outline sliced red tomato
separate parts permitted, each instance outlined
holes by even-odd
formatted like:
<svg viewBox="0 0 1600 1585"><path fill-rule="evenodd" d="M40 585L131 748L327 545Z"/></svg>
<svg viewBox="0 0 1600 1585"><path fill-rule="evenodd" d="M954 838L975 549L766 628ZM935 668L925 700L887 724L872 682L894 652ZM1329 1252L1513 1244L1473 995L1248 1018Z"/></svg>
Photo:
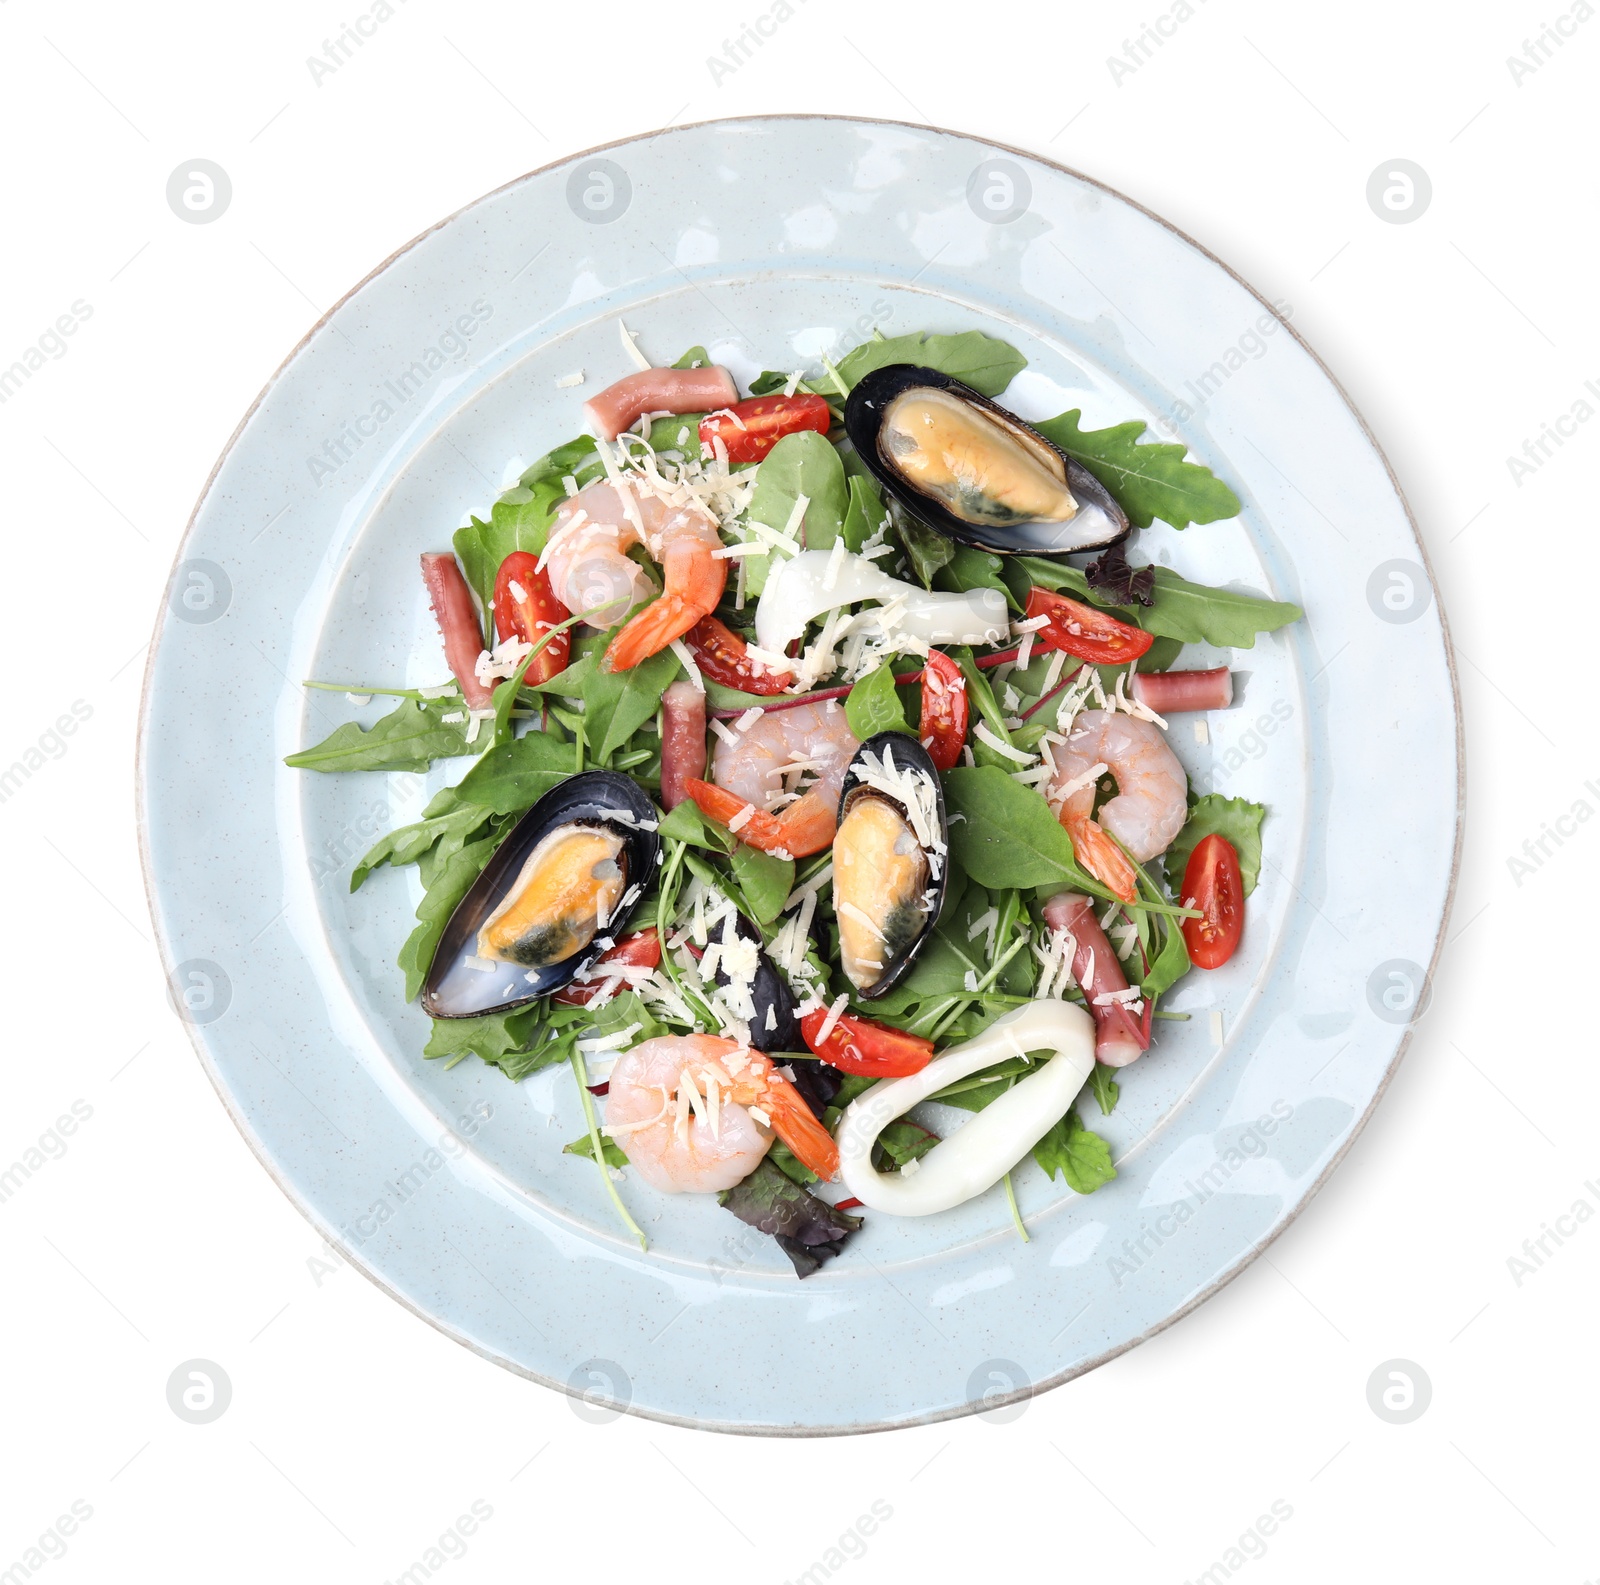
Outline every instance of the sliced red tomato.
<svg viewBox="0 0 1600 1585"><path fill-rule="evenodd" d="M506 555L497 572L492 603L497 637L502 641L514 637L532 645L554 627L567 620L570 615L555 596L547 573L538 568L538 558L529 552L516 551ZM566 668L570 652L571 629L552 638L531 661L524 679L532 685L548 681Z"/></svg>
<svg viewBox="0 0 1600 1585"><path fill-rule="evenodd" d="M607 965L657 967L661 960L662 950L658 932L654 926L619 940L596 961L595 968ZM598 995L605 982L599 978L581 983L571 983L551 997L553 1003L566 1006L585 1006Z"/></svg>
<svg viewBox="0 0 1600 1585"><path fill-rule="evenodd" d="M1048 617L1049 625L1035 633L1035 647L1057 649L1094 664L1115 665L1133 661L1152 647L1154 636L1103 611L1052 592L1035 587L1030 590L1026 611L1028 618Z"/></svg>
<svg viewBox="0 0 1600 1585"><path fill-rule="evenodd" d="M747 693L768 696L780 694L792 680L792 673L775 673L758 666L749 656L746 644L738 635L713 616L705 616L684 636L703 675L718 684Z"/></svg>
<svg viewBox="0 0 1600 1585"><path fill-rule="evenodd" d="M828 1009L817 1009L801 1019L801 1028L808 1047L816 1056L845 1073L871 1077L902 1077L920 1072L934 1056L934 1042L853 1014L842 1014L824 1041L819 1038L828 1017Z"/></svg>
<svg viewBox="0 0 1600 1585"><path fill-rule="evenodd" d="M1213 832L1197 843L1185 868L1180 902L1186 907L1198 909L1203 917L1183 920L1182 932L1192 963L1203 969L1216 969L1231 958L1241 939L1244 920L1244 891L1237 850L1226 838Z"/></svg>
<svg viewBox="0 0 1600 1585"><path fill-rule="evenodd" d="M826 435L832 425L828 402L818 395L770 395L741 401L729 408L708 415L699 425L699 437L703 447L714 449L714 440L721 439L730 463L759 462L783 436L809 430Z"/></svg>
<svg viewBox="0 0 1600 1585"><path fill-rule="evenodd" d="M944 652L933 650L927 656L921 679L921 712L919 736L937 770L949 770L959 762L969 723L969 708L964 679L958 665Z"/></svg>

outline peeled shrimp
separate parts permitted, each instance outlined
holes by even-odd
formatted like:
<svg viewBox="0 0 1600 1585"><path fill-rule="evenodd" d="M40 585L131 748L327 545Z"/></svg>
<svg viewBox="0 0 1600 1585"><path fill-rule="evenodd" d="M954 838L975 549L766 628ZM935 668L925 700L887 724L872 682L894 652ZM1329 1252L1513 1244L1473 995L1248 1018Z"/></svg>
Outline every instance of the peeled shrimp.
<svg viewBox="0 0 1600 1585"><path fill-rule="evenodd" d="M655 590L646 570L624 553L642 540L640 529L632 520L617 490L607 480L597 481L568 499L557 512L543 560L554 593L569 612L597 628L612 628L622 621L631 607L649 599ZM659 524L666 510L662 502L652 499L635 501L641 525Z"/></svg>
<svg viewBox="0 0 1600 1585"><path fill-rule="evenodd" d="M838 1169L838 1154L833 1140L791 1082L764 1055L722 1038L696 1034L649 1039L619 1057L609 1080L605 1126L645 1181L663 1192L711 1193L730 1188L750 1174L769 1150L774 1133L812 1170L827 1179Z"/></svg>
<svg viewBox="0 0 1600 1585"><path fill-rule="evenodd" d="M1079 862L1126 903L1137 900L1136 876L1117 842L1140 864L1166 851L1187 820L1187 780L1184 770L1154 723L1119 713L1091 710L1078 714L1066 744L1052 745L1049 755L1053 773L1046 795L1070 837ZM1098 776L1108 770L1116 781L1119 793L1102 807L1098 824L1091 816Z"/></svg>
<svg viewBox="0 0 1600 1585"><path fill-rule="evenodd" d="M773 812L783 834L779 845L795 858L820 851L831 843L836 829L836 811L845 772L859 745L837 700L831 700L768 711L732 744L719 739L711 779L760 812ZM798 800L786 795L800 790Z"/></svg>

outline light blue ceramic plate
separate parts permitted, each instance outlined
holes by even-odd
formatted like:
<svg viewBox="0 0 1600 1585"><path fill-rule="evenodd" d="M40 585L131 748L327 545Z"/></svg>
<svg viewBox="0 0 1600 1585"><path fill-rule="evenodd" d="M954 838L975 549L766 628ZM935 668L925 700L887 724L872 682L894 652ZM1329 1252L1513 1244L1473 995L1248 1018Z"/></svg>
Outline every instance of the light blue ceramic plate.
<svg viewBox="0 0 1600 1585"><path fill-rule="evenodd" d="M1072 1377L1152 1334L1221 1286L1286 1225L1339 1159L1384 1089L1425 994L1452 888L1460 812L1458 730L1449 646L1419 539L1382 454L1328 372L1267 303L1202 249L1124 197L1033 157L962 136L895 123L783 117L707 124L628 142L528 175L455 215L386 262L321 322L268 385L221 459L188 530L148 675L140 766L147 873L155 920L204 1064L251 1147L321 1233L414 1311L486 1356L550 1385L612 1397L641 1415L727 1430L819 1434L946 1418ZM1267 803L1266 861L1244 948L1222 972L1190 976L1152 1053L1124 1075L1121 1106L1099 1126L1118 1150L1119 1179L1082 1200L1027 1166L1017 1179L1033 1242L1018 1242L1000 1191L932 1220L872 1218L841 1259L801 1284L776 1249L707 1199L658 1197L632 1180L623 1189L652 1241L646 1256L619 1233L594 1168L560 1150L583 1126L565 1069L514 1086L474 1061L448 1070L419 1056L427 1030L392 964L416 903L415 873L383 871L351 897L349 864L382 831L411 819L441 779L288 772L281 759L360 711L297 680L435 683L444 671L416 566L524 464L580 428L579 399L623 372L617 315L661 362L700 342L740 375L819 362L871 333L982 328L1018 344L1030 362L1007 399L1029 417L1082 406L1088 426L1141 417L1190 445L1247 503L1238 521L1139 536L1139 550L1196 578L1300 602L1308 619L1233 656L1243 688L1202 744L1183 720L1171 735L1198 786Z"/></svg>

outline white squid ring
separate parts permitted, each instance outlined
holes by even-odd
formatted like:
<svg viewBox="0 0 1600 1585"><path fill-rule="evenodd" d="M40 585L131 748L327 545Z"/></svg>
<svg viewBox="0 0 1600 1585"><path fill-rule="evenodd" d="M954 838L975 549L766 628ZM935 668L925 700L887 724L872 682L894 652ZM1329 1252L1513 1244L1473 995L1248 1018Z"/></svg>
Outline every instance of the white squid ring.
<svg viewBox="0 0 1600 1585"><path fill-rule="evenodd" d="M1032 1001L999 1019L980 1036L937 1057L914 1076L880 1082L849 1105L837 1134L841 1176L851 1195L873 1210L905 1217L943 1212L989 1189L1017 1164L1065 1113L1094 1068L1095 1024L1085 1009L1059 1000ZM921 1159L913 1175L878 1173L870 1158L880 1130L937 1090L1003 1059L1042 1050L1055 1053L1041 1068L1025 1077Z"/></svg>

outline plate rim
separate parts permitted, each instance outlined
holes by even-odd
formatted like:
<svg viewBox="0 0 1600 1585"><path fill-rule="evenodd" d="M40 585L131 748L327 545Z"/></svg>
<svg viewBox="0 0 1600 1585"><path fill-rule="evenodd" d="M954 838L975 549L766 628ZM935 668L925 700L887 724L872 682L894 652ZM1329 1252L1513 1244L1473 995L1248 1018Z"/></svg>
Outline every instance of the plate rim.
<svg viewBox="0 0 1600 1585"><path fill-rule="evenodd" d="M779 112L674 123L583 148L524 171L458 207L402 244L350 287L318 318L273 370L217 456L183 528L159 602L141 681L134 761L134 811L143 886L169 997L173 961L157 902L146 815L149 801L148 762L152 683L167 611L186 550L220 473L245 430L288 369L347 302L414 248L479 205L537 176L607 150L648 142L671 133L754 124L829 122L896 128L979 144L1048 167L1115 198L1165 229L1207 259L1271 313L1313 362L1359 426L1401 506L1437 609L1454 725L1455 783L1454 837L1439 924L1423 980L1429 986L1438 970L1459 887L1466 820L1465 738L1459 675L1447 610L1415 513L1381 441L1343 384L1305 336L1240 272L1180 226L1106 181L1039 153L975 133L897 118L825 113ZM830 1425L762 1425L711 1421L628 1403L617 1407L636 1418L695 1430L756 1437L815 1438L905 1430L1001 1409L1065 1385L1164 1332L1236 1279L1300 1218L1360 1137L1399 1069L1418 1027L1415 1020L1407 1025L1365 1109L1352 1123L1342 1144L1280 1222L1179 1307L1135 1335L1078 1364L1009 1393L898 1419ZM224 1084L195 1025L180 1019L208 1081L258 1164L318 1234L373 1285L444 1336L503 1369L581 1402L585 1396L570 1384L529 1368L476 1340L397 1289L321 1218L295 1185L284 1178Z"/></svg>

